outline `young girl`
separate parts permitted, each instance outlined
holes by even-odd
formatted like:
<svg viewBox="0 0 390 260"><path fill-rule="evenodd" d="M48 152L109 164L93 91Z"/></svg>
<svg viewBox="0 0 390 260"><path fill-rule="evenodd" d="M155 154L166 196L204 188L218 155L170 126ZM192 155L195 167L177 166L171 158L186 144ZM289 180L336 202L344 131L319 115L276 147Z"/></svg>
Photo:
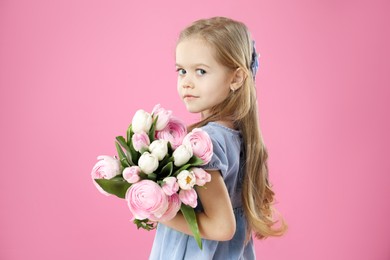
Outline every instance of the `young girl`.
<svg viewBox="0 0 390 260"><path fill-rule="evenodd" d="M246 26L240 22L221 17L216 17L195 22L181 32L176 49L176 64L178 75L178 91L188 111L192 113L200 113L202 120L189 128L202 127L212 138L214 152L211 162L203 167L211 174L211 182L197 189L199 200L197 211L197 218L203 245L202 251L198 246L181 212L172 220L158 224L157 230L150 257L151 260L198 259L255 259L252 232L259 238L282 235L287 227L282 219L276 229L272 205L274 194L268 181L267 152L261 137L258 120L256 93L254 81L258 63L254 45Z"/></svg>

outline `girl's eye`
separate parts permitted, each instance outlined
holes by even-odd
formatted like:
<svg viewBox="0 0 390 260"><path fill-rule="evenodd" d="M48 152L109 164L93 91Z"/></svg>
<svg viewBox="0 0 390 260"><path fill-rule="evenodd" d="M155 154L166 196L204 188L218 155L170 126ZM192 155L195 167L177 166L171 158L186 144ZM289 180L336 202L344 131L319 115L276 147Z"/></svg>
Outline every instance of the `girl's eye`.
<svg viewBox="0 0 390 260"><path fill-rule="evenodd" d="M202 75L206 74L206 71L203 69L197 69L196 72L197 74L202 76Z"/></svg>
<svg viewBox="0 0 390 260"><path fill-rule="evenodd" d="M178 74L181 75L185 75L186 73L187 72L183 69L179 69L181 68L177 69Z"/></svg>

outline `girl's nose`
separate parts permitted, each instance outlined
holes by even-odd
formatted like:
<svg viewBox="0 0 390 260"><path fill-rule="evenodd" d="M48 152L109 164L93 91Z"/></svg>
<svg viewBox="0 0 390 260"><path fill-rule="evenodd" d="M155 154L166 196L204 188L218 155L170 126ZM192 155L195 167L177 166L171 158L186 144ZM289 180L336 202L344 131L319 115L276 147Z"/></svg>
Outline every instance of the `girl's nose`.
<svg viewBox="0 0 390 260"><path fill-rule="evenodd" d="M192 81L187 77L187 78L182 81L182 88L194 88L194 85Z"/></svg>

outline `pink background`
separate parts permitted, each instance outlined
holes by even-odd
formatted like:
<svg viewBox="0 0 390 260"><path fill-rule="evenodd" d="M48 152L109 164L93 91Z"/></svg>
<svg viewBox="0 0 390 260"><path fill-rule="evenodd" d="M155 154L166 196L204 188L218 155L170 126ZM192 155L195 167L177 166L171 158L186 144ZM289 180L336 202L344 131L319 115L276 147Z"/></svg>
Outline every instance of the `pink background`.
<svg viewBox="0 0 390 260"><path fill-rule="evenodd" d="M194 19L219 15L228 16L245 22L251 30L261 56L257 85L262 129L270 157L269 162L271 179L277 194L277 207L289 223L289 232L282 238L256 242L257 259L366 259L383 260L390 259L390 170L389 157L390 133L389 110L390 88L389 69L389 1L280 1L154 1L95 1L89 0L55 1L19 1L1 0L0 5L0 100L1 111L0 259L147 259L153 239L154 232L138 231L130 221L126 201L100 195L91 182L90 171L99 154L115 155L114 138L124 133L136 108L151 110L154 104L159 103L190 123L197 118L187 113L176 93L176 76L174 65L175 41L180 30Z"/></svg>

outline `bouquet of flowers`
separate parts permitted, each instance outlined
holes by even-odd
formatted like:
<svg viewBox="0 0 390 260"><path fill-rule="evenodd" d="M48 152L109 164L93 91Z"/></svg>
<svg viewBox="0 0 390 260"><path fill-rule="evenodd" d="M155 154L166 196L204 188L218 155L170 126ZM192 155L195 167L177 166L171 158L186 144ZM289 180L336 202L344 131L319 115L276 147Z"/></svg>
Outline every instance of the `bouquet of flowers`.
<svg viewBox="0 0 390 260"><path fill-rule="evenodd" d="M91 173L94 184L100 192L106 195L112 194L127 201L128 206L133 216L133 222L140 228L151 230L155 228L158 221L167 221L175 217L179 210L181 211L201 249L202 245L194 209L197 205L197 194L193 186L203 186L211 180L211 175L198 166L205 165L210 161L213 153L212 143L207 133L199 128L195 128L189 134L183 122L172 115L172 111L164 109L160 105L156 105L151 114L139 109L135 114L130 125L127 130L126 138L117 135L115 145L119 156L98 156L98 161L93 168Z"/></svg>

